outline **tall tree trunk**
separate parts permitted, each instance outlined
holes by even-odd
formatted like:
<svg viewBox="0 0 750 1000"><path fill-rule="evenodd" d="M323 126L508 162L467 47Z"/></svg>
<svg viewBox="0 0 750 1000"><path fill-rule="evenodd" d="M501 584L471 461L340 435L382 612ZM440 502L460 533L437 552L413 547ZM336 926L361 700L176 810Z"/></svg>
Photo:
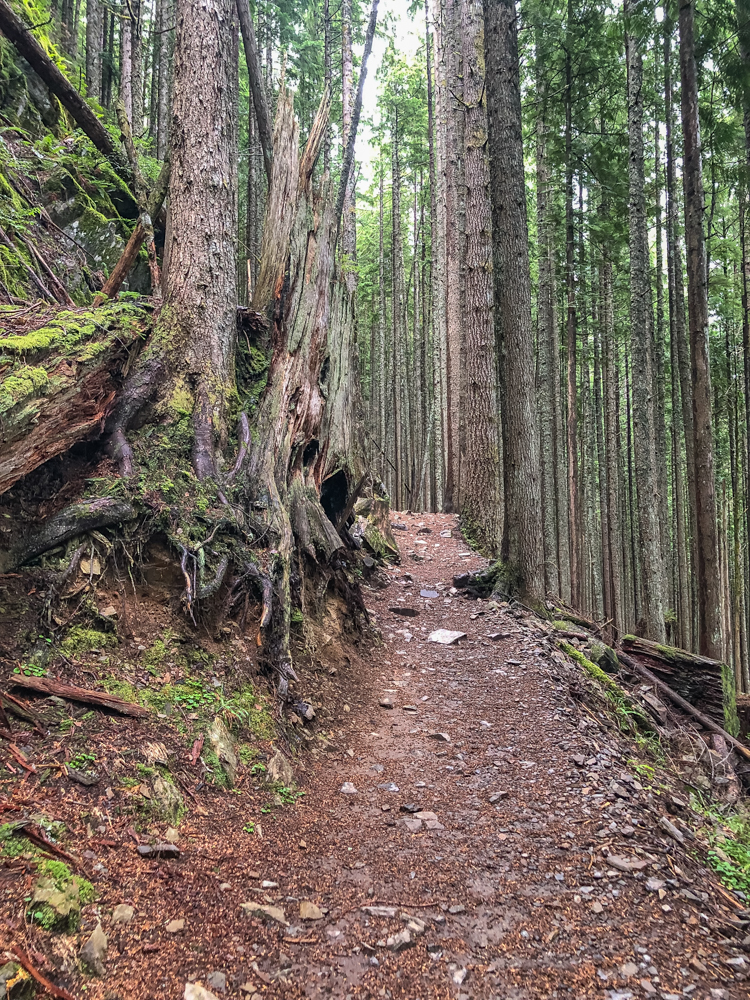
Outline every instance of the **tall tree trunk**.
<svg viewBox="0 0 750 1000"><path fill-rule="evenodd" d="M352 117L354 80L353 74L352 37L352 0L342 0L341 14L342 22L342 141L344 149L348 141ZM354 170L352 165L347 182L343 211L342 228L342 249L347 261L346 283L351 296L356 290L356 274L354 268L356 257L356 232Z"/></svg>
<svg viewBox="0 0 750 1000"><path fill-rule="evenodd" d="M544 595L544 566L538 421L535 393L530 272L524 174L516 12L513 0L489 0L485 4L485 40L486 82L492 179L493 235L496 293L496 314L500 326L505 384L503 420L506 477L504 543L508 560L520 572L522 593L529 599L540 602Z"/></svg>
<svg viewBox="0 0 750 1000"><path fill-rule="evenodd" d="M625 623L625 615L622 597L623 587L622 530L620 487L618 391L616 381L618 362L614 323L613 288L613 270L609 249L605 246L602 264L602 299L603 355L605 434L606 465L603 471L606 478L607 495L608 529L606 543L609 555L612 629L615 634L622 631ZM608 203L603 199L601 212L605 217L608 213Z"/></svg>
<svg viewBox="0 0 750 1000"><path fill-rule="evenodd" d="M535 31L535 65L537 100L536 145L536 199L538 248L537 345L537 357L543 525L545 561L545 585L548 593L561 597L558 542L557 465L555 451L555 396L559 391L558 385L553 273L554 231L551 214L550 187L547 142L547 85L543 29L537 24Z"/></svg>
<svg viewBox="0 0 750 1000"><path fill-rule="evenodd" d="M119 95L128 119L132 124L133 112L132 71L132 54L133 20L128 12L123 17L120 23L120 88Z"/></svg>
<svg viewBox="0 0 750 1000"><path fill-rule="evenodd" d="M140 137L143 131L143 21L141 0L129 0L129 5L132 12L131 39L131 98L132 104L130 121L133 132L136 137Z"/></svg>
<svg viewBox="0 0 750 1000"><path fill-rule="evenodd" d="M565 171L566 260L567 317L566 324L567 372L567 459L568 525L571 593L571 600L574 607L581 607L581 546L580 529L581 525L578 470L578 417L576 387L577 357L577 322L574 254L573 183L572 120L573 82L572 59L572 35L573 9L572 0L568 0L566 21L565 72Z"/></svg>
<svg viewBox="0 0 750 1000"><path fill-rule="evenodd" d="M170 24L170 9L167 5L167 0L159 0L162 14L159 41L157 117L157 158L163 160L166 155L169 145L169 117L168 112L170 101L170 86L171 42L172 32Z"/></svg>
<svg viewBox="0 0 750 1000"><path fill-rule="evenodd" d="M694 17L692 0L679 0L680 67L681 71L681 104L684 146L685 227L687 247L688 302L691 354L691 375L693 398L693 426L696 491L698 608L699 616L699 651L703 655L720 660L722 647L721 594L718 560L717 516L714 473L711 384L708 341L708 311L703 222L703 192L697 82L694 43Z"/></svg>
<svg viewBox="0 0 750 1000"><path fill-rule="evenodd" d="M395 467L396 482L395 495L398 506L401 510L406 502L405 484L406 480L405 460L406 456L407 429L405 421L406 374L405 367L405 315L403 257L403 241L401 211L401 179L398 106L394 106L391 139L392 197L392 244L391 248L392 328L392 339L395 376L393 383L393 410L395 425Z"/></svg>
<svg viewBox="0 0 750 1000"><path fill-rule="evenodd" d="M631 347L633 378L633 428L640 556L642 571L641 584L645 635L659 642L666 642L664 596L664 575L660 533L659 502L653 419L653 384L650 357L651 318L648 244L645 199L643 132L643 65L631 8L626 4L627 33L626 39L629 148L629 195L630 303Z"/></svg>
<svg viewBox="0 0 750 1000"><path fill-rule="evenodd" d="M330 92L332 85L332 47L331 43L332 23L330 8L330 0L324 0L323 13L324 47L324 89ZM327 123L323 146L323 167L324 173L328 174L330 170L331 135L330 123Z"/></svg>
<svg viewBox="0 0 750 1000"><path fill-rule="evenodd" d="M381 366L379 377L379 446L382 454L386 454L386 408L388 404L386 398L386 386L387 382L385 378L387 357L386 352L386 327L387 323L386 304L385 274L384 227L384 168L382 149L380 153L379 175L379 281L378 285L379 295L378 318L378 350ZM382 476L385 482L390 480L389 470L384 467Z"/></svg>
<svg viewBox="0 0 750 1000"><path fill-rule="evenodd" d="M86 93L88 98L101 103L102 97L102 67L104 11L100 0L87 0L86 21Z"/></svg>

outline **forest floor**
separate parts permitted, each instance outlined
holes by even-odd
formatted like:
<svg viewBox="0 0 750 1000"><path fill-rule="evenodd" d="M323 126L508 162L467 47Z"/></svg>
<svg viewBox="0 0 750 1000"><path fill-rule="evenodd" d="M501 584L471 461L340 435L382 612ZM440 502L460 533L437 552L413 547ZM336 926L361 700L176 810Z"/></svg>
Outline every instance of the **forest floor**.
<svg viewBox="0 0 750 1000"><path fill-rule="evenodd" d="M365 591L365 601L382 633L383 643L360 655L355 677L333 723L337 736L324 752L297 757L294 778L303 794L295 804L262 815L262 830L248 828L247 799L231 792L202 797L179 828L179 860L141 859L133 836L109 822L72 847L86 857L99 899L84 910L80 944L100 919L109 940L104 978L63 977L73 995L101 1000L203 1000L207 997L300 997L499 998L602 997L746 998L750 967L737 938L726 935L710 904L729 897L689 845L673 841L657 823L671 809L668 781L619 731L587 708L540 621L522 610L469 599L450 589L453 575L485 564L466 548L452 516L394 514L403 563L387 571L391 583L382 590ZM5 919L0 947L19 943L41 962L50 940L19 917L4 875ZM44 808L64 818L87 794L92 816L109 816L106 792L71 787L70 792L50 792ZM456 645L441 645L426 638L436 628L467 633ZM134 907L130 922L112 923L112 910L121 903ZM301 902L314 904L307 917L300 917ZM23 791L16 788L10 800L23 805ZM416 612L408 618L390 608Z"/></svg>

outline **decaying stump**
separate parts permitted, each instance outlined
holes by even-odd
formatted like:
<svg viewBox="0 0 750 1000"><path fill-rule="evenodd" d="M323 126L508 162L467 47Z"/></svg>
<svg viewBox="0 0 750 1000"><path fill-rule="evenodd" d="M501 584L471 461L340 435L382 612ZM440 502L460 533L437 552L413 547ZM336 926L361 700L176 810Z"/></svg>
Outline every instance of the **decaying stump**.
<svg viewBox="0 0 750 1000"><path fill-rule="evenodd" d="M737 735L738 729L735 677L731 668L719 661L627 634L621 641L622 649L641 662L680 696L733 735Z"/></svg>

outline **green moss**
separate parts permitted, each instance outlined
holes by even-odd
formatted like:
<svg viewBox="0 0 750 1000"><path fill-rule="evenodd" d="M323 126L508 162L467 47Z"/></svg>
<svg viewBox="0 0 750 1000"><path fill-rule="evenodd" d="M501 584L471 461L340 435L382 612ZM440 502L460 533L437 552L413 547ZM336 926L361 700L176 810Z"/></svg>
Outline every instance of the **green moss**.
<svg viewBox="0 0 750 1000"><path fill-rule="evenodd" d="M84 627L76 626L70 629L60 646L60 651L70 659L75 659L94 649L114 648L119 644L115 635Z"/></svg>
<svg viewBox="0 0 750 1000"><path fill-rule="evenodd" d="M80 908L96 899L95 887L87 880L73 875L66 863L56 860L43 860L38 867L40 877L35 884L35 889L27 913L29 918L46 929L71 933L77 931L80 921Z"/></svg>
<svg viewBox="0 0 750 1000"><path fill-rule="evenodd" d="M23 365L5 377L0 385L0 413L6 412L22 400L34 395L46 386L49 380L47 372L41 368Z"/></svg>

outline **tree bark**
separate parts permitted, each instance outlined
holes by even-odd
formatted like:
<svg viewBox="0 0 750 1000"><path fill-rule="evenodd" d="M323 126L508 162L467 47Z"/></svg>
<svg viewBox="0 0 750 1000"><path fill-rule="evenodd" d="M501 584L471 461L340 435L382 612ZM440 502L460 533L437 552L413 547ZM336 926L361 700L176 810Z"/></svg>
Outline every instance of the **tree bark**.
<svg viewBox="0 0 750 1000"><path fill-rule="evenodd" d="M103 42L103 11L101 0L87 0L86 19L86 92L89 99L101 103L102 97L102 64Z"/></svg>
<svg viewBox="0 0 750 1000"><path fill-rule="evenodd" d="M708 311L703 222L703 192L697 80L694 44L694 17L692 0L679 0L679 17L681 86L681 104L684 146L685 229L687 245L688 298L691 356L691 377L693 401L693 427L696 493L698 606L699 618L699 650L706 656L720 659L722 646L721 605L721 583L719 575L716 498L715 493L712 418L711 380L708 340Z"/></svg>
<svg viewBox="0 0 750 1000"><path fill-rule="evenodd" d="M485 38L486 82L492 179L493 233L497 321L501 328L505 385L503 419L504 464L508 472L506 477L504 539L508 560L520 573L522 595L535 602L544 598L544 565L538 421L536 405L531 314L531 290L523 158L521 107L516 17L514 0L485 3Z"/></svg>
<svg viewBox="0 0 750 1000"><path fill-rule="evenodd" d="M341 14L342 24L342 154L345 154L351 129L354 97L352 38L352 0L342 0ZM356 274L353 266L356 259L356 232L354 176L353 164L351 164L346 180L345 198L343 205L342 232L342 248L347 264L346 284L351 296L356 292Z"/></svg>
<svg viewBox="0 0 750 1000"><path fill-rule="evenodd" d="M269 107L263 77L259 53L248 0L237 0L237 5L252 97L258 129L258 134L263 156L266 175L270 182L273 149L273 140Z"/></svg>
<svg viewBox="0 0 750 1000"><path fill-rule="evenodd" d="M628 175L629 185L630 309L632 369L633 377L633 429L640 555L642 571L641 582L644 627L647 635L660 642L666 641L664 594L664 575L659 518L660 503L657 478L653 416L653 383L649 344L651 335L650 310L649 256L646 219L643 136L643 72L642 57L638 46L637 27L632 21L632 8L626 4L626 33L629 157Z"/></svg>

